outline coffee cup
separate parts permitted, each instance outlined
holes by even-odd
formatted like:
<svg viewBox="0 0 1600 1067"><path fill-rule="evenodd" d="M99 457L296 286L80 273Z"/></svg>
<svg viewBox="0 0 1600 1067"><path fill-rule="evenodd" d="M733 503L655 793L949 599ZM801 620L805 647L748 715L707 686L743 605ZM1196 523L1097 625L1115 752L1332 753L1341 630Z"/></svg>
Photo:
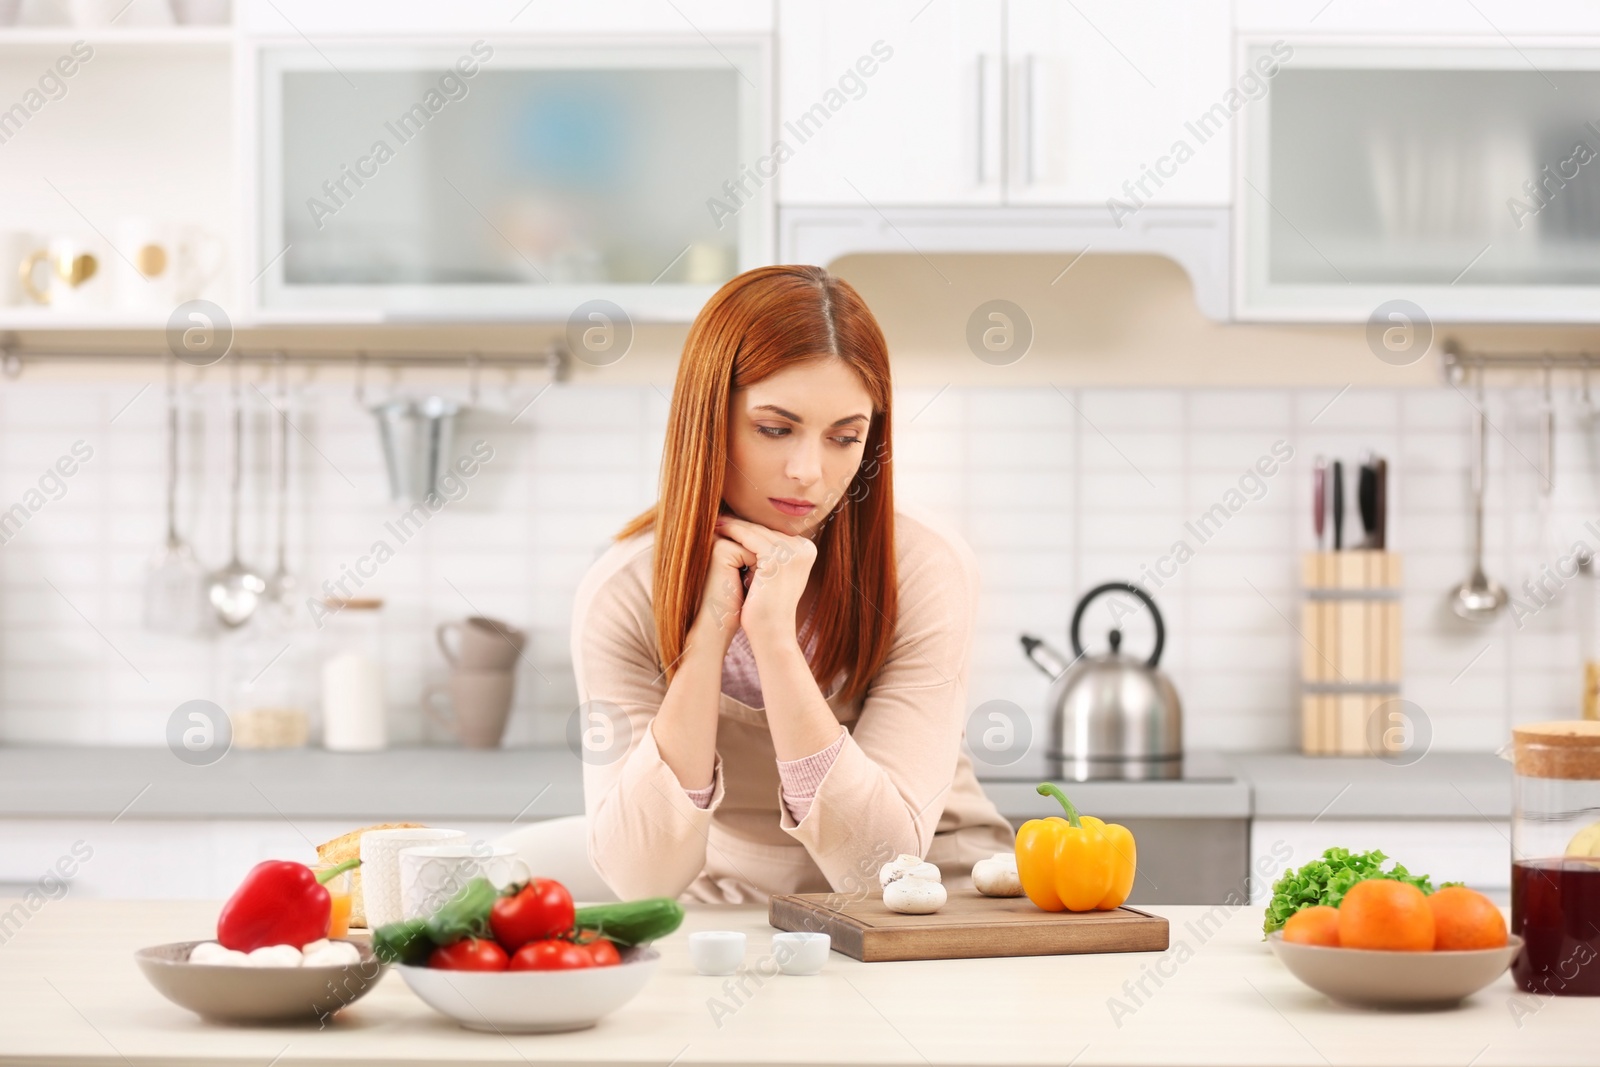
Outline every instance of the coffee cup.
<svg viewBox="0 0 1600 1067"><path fill-rule="evenodd" d="M466 619L441 623L436 630L436 641L443 655L453 668L469 670L509 670L521 655L526 642L525 632L505 622L481 616L473 616Z"/></svg>
<svg viewBox="0 0 1600 1067"><path fill-rule="evenodd" d="M399 870L402 919L429 917L474 878L485 877L498 889L531 879L531 870L513 849L479 840L439 845L411 846L399 852Z"/></svg>
<svg viewBox="0 0 1600 1067"><path fill-rule="evenodd" d="M447 683L430 686L424 691L422 705L427 714L470 748L495 748L501 743L514 696L515 676L511 670L462 670L453 671Z"/></svg>

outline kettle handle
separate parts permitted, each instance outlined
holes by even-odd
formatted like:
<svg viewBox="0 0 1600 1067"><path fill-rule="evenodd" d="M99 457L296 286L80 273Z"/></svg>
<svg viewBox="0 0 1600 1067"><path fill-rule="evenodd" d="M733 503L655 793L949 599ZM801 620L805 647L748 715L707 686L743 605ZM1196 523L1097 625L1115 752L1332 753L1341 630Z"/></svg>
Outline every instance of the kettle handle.
<svg viewBox="0 0 1600 1067"><path fill-rule="evenodd" d="M1152 598L1141 588L1129 582L1115 581L1102 584L1092 589L1082 597L1076 607L1070 625L1069 634L1074 657L1080 659L1085 655L1079 634L1081 621L1090 603L1107 592L1118 591L1130 593L1139 598L1148 610L1153 620L1155 629L1155 643L1146 665L1152 669L1156 668L1163 650L1165 634L1163 618Z"/></svg>

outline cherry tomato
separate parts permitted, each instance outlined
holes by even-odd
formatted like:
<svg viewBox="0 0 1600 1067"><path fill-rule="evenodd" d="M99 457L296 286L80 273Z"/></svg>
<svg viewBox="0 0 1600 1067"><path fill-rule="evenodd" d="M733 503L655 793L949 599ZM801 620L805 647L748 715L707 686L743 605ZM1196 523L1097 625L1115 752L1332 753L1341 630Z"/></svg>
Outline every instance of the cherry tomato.
<svg viewBox="0 0 1600 1067"><path fill-rule="evenodd" d="M619 964L621 960L619 951L614 942L604 938L598 938L585 946L594 960L596 966L607 966Z"/></svg>
<svg viewBox="0 0 1600 1067"><path fill-rule="evenodd" d="M529 942L557 937L571 930L575 919L575 907L571 895L563 885L554 879L532 879L514 894L498 898L491 908L490 927L496 940L509 951L514 953Z"/></svg>
<svg viewBox="0 0 1600 1067"><path fill-rule="evenodd" d="M525 970L556 970L575 969L596 966L595 957L586 949L566 941L549 939L530 942L517 950L510 960L509 969L514 971Z"/></svg>
<svg viewBox="0 0 1600 1067"><path fill-rule="evenodd" d="M504 971L508 969L508 958L504 950L492 940L472 938L467 938L452 944L437 948L429 955L428 966L433 968L468 971Z"/></svg>

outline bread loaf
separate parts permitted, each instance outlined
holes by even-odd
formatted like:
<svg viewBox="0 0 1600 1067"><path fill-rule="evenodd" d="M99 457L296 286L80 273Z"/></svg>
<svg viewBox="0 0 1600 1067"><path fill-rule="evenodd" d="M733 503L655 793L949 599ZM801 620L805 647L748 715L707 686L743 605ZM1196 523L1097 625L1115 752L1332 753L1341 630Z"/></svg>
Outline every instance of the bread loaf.
<svg viewBox="0 0 1600 1067"><path fill-rule="evenodd" d="M360 854L360 840L362 835L371 831L401 828L419 828L424 824L412 822L394 822L366 826L349 832L341 836L317 846L318 861L325 864L338 864L350 859L358 859ZM350 928L363 928L367 926L363 905L361 885L361 868L358 866L351 871L351 909L349 924Z"/></svg>

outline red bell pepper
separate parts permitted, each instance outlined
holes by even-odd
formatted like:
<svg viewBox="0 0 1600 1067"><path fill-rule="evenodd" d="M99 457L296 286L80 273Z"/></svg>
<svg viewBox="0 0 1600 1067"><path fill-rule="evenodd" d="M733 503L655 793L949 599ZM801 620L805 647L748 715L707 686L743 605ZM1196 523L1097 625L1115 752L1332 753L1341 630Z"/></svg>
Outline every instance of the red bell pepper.
<svg viewBox="0 0 1600 1067"><path fill-rule="evenodd" d="M339 874L360 864L360 859L352 859L319 873L295 861L267 860L256 865L224 905L218 918L217 941L227 948L247 953L264 946L287 944L298 948L327 936L331 925L331 895L324 883Z"/></svg>

